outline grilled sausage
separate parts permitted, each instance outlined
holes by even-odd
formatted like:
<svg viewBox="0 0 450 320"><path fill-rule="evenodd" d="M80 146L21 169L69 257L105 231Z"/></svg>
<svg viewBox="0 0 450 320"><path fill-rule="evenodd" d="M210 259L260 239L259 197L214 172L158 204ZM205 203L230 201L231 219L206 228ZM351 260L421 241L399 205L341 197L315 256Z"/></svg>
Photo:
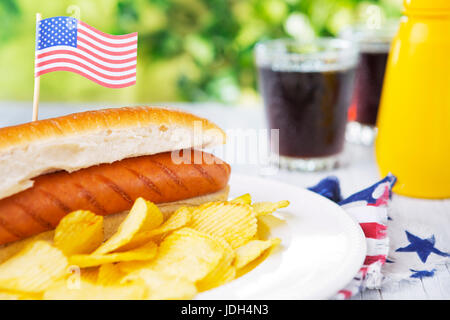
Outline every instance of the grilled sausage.
<svg viewBox="0 0 450 320"><path fill-rule="evenodd" d="M226 187L230 173L230 166L212 155L199 151L190 151L192 163L185 163L177 164L172 161L170 152L124 159L110 164L103 164L83 169L70 173L63 171L42 175L34 179L34 187L4 199L0 200L0 244L6 243L24 238L54 228L65 215L75 210L83 209L88 210L100 215L107 215L129 210L136 199L142 197L157 204L182 200L216 192ZM193 160L207 158L209 160L196 164Z"/></svg>

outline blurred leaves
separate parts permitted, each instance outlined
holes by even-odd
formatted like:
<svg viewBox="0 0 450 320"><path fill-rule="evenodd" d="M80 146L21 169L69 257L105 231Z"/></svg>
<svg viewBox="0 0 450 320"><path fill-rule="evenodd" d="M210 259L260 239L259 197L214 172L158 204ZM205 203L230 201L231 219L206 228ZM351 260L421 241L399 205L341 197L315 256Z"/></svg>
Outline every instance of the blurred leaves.
<svg viewBox="0 0 450 320"><path fill-rule="evenodd" d="M11 37L15 35L16 31L14 27L19 21L20 12L18 6L14 0L2 0L0 3L0 41L3 42L7 41Z"/></svg>
<svg viewBox="0 0 450 320"><path fill-rule="evenodd" d="M0 79L0 99L12 99L31 100L33 88L34 15L38 9L45 17L60 15L69 15L67 8L74 5L80 8L81 20L105 32L116 34L139 32L137 86L114 90L103 88L77 75L63 72L44 75L41 80L41 99L59 101L100 101L129 102L174 101L178 100L195 101L217 100L222 102L252 104L257 98L256 72L253 61L253 49L256 42L266 39L282 37L294 37L305 39L317 36L334 36L343 27L358 20L368 19L367 13L374 8L382 14L382 18L400 16L401 0L170 0L58 0L0 0L0 71L12 75L7 79Z"/></svg>

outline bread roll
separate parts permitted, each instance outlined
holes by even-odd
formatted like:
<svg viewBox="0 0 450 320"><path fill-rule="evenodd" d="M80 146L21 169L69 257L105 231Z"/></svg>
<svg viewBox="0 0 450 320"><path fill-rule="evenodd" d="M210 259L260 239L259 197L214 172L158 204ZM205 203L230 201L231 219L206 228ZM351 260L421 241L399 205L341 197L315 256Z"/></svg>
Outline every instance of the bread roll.
<svg viewBox="0 0 450 320"><path fill-rule="evenodd" d="M33 122L15 126L0 128L0 178L0 199L7 197L31 187L34 183L31 179L42 174L62 170L70 172L102 163L109 163L131 157L153 154L187 148L208 148L225 142L225 132L210 121L182 111L157 107L149 107L143 106L100 110L77 113L61 117Z"/></svg>

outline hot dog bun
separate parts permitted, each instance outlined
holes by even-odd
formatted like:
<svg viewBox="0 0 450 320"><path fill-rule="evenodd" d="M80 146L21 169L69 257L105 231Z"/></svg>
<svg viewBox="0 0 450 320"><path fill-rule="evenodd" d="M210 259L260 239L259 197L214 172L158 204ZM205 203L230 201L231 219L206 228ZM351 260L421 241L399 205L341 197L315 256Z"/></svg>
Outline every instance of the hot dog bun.
<svg viewBox="0 0 450 320"><path fill-rule="evenodd" d="M214 146L225 142L225 134L220 128L207 120L182 111L153 107L134 107L91 111L0 129L0 208L0 245L20 240L53 229L65 215L76 210L89 210L97 214L111 217L111 221L119 221L132 206L137 198L142 197L159 205L165 214L172 212L181 205L196 205L209 200L226 198L231 167L213 155L194 149Z"/></svg>
<svg viewBox="0 0 450 320"><path fill-rule="evenodd" d="M71 172L84 168L103 163L110 163L127 158L153 154L187 148L202 148L211 147L225 142L225 133L218 127L210 121L182 111L157 107L130 107L126 108L106 109L73 114L57 118L38 121L4 128L0 128L0 178L0 199L4 198L29 188L33 185L33 178L39 175L60 170Z"/></svg>

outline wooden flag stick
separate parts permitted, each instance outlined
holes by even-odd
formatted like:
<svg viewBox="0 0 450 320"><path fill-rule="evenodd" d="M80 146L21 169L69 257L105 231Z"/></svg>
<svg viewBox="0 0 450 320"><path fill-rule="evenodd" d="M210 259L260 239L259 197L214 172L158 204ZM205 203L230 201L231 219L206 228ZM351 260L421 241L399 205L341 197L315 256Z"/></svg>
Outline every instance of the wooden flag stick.
<svg viewBox="0 0 450 320"><path fill-rule="evenodd" d="M40 75L39 77L35 77L34 87L33 106L33 110L32 121L37 121L38 119L39 98L40 92ZM36 17L36 43L38 40L38 31L39 33L38 27L38 23L42 18L41 14L37 12ZM35 64L36 62L36 57L35 59ZM37 47L37 42L36 45Z"/></svg>

